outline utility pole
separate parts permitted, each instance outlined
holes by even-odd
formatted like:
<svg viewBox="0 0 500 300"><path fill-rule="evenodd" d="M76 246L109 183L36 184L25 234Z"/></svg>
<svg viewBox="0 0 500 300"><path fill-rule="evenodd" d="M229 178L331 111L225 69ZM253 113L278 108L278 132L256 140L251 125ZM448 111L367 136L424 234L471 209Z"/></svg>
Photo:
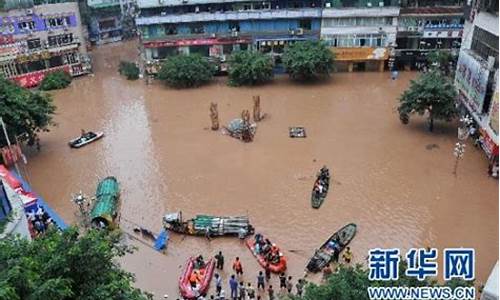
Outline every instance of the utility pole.
<svg viewBox="0 0 500 300"><path fill-rule="evenodd" d="M9 145L9 149L10 151L11 144L7 131L6 126L4 122L2 117L0 117L0 125L2 125L3 130L7 143L8 147ZM21 176L21 174L18 167L17 162L16 160L14 163L14 165L15 167L18 175Z"/></svg>

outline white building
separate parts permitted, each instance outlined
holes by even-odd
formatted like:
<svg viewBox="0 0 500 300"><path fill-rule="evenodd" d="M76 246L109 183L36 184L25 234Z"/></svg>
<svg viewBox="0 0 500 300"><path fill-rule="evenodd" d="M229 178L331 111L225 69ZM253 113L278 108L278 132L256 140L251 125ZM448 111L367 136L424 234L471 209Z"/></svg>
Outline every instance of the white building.
<svg viewBox="0 0 500 300"><path fill-rule="evenodd" d="M458 61L455 82L459 95L459 101L478 124L482 138L482 146L492 164L498 162L498 112L499 90L498 79L499 29L498 0L473 0L470 7L470 16L466 22L462 44Z"/></svg>
<svg viewBox="0 0 500 300"><path fill-rule="evenodd" d="M336 56L336 65L337 69L346 69L350 72L354 70L384 70L385 62L389 57L390 49L395 43L397 30L399 11L399 7L392 1L368 1L352 7L348 6L350 1L337 2L342 6L333 7L335 3L326 2L322 12L321 39L330 45Z"/></svg>

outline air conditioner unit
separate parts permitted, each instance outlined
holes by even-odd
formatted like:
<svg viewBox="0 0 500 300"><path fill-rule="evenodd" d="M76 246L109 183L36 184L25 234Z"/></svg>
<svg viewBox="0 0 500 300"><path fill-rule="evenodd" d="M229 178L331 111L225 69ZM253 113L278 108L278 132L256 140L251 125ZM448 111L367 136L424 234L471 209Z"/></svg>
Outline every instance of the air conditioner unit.
<svg viewBox="0 0 500 300"><path fill-rule="evenodd" d="M331 4L332 3L328 2L326 3L325 4L326 9L327 8L331 8Z"/></svg>
<svg viewBox="0 0 500 300"><path fill-rule="evenodd" d="M303 35L304 33L304 32L303 28L298 28L296 32L296 35Z"/></svg>
<svg viewBox="0 0 500 300"><path fill-rule="evenodd" d="M416 31L417 27L413 26L408 26L407 29L409 31Z"/></svg>
<svg viewBox="0 0 500 300"><path fill-rule="evenodd" d="M367 7L372 7L372 3L371 2L367 2Z"/></svg>
<svg viewBox="0 0 500 300"><path fill-rule="evenodd" d="M216 34L214 33L212 33L211 36L212 38L216 38Z"/></svg>
<svg viewBox="0 0 500 300"><path fill-rule="evenodd" d="M232 31L231 34L232 37L238 37L239 36L239 32L237 31Z"/></svg>
<svg viewBox="0 0 500 300"><path fill-rule="evenodd" d="M379 7L384 7L384 2L382 1L379 2Z"/></svg>
<svg viewBox="0 0 500 300"><path fill-rule="evenodd" d="M33 14L33 10L31 9L26 9L26 14L28 15L32 15Z"/></svg>

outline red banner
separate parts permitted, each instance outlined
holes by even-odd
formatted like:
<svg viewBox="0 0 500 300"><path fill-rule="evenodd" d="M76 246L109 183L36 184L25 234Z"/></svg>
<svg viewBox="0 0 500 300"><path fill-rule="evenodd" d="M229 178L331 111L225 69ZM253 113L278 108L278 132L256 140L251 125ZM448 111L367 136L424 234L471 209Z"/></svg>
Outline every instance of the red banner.
<svg viewBox="0 0 500 300"><path fill-rule="evenodd" d="M42 81L46 74L57 70L62 70L67 72L71 74L70 67L69 65L65 65L65 66L53 68L45 70L33 72L10 78L22 87L29 88L34 87L40 84L41 80Z"/></svg>
<svg viewBox="0 0 500 300"><path fill-rule="evenodd" d="M144 47L147 48L172 47L177 46L190 46L209 45L213 45L236 44L246 44L251 43L251 39L247 38L206 38L204 39L188 39L170 40L150 42L144 42Z"/></svg>

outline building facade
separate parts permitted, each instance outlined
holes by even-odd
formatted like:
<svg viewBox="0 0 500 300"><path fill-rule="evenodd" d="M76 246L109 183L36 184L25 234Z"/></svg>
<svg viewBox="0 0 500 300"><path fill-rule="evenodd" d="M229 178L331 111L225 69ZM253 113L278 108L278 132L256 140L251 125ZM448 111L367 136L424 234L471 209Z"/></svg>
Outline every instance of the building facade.
<svg viewBox="0 0 500 300"><path fill-rule="evenodd" d="M498 129L499 125L498 116L499 90L498 76L499 48L499 29L498 0L475 0L466 8L469 14L465 23L464 34L458 60L455 81L459 96L459 101L464 112L472 116L478 127L481 137L481 146L492 163L498 163Z"/></svg>
<svg viewBox="0 0 500 300"><path fill-rule="evenodd" d="M402 0L401 5L398 26L396 44L395 58L398 68L403 69L418 69L426 63L426 56L430 51L439 49L442 50L452 51L456 56L460 47L464 28L465 17L464 16L464 0Z"/></svg>
<svg viewBox="0 0 500 300"><path fill-rule="evenodd" d="M285 46L289 43L302 40L319 39L321 20L321 0L292 1L216 0L190 0L186 1L170 0L138 0L137 4L140 9L140 14L136 21L140 33L143 56L147 66L151 67L150 72L154 73L154 63L171 55L182 53L197 53L224 62L228 54L237 50L256 49L273 56L275 62L279 63L281 54Z"/></svg>
<svg viewBox="0 0 500 300"><path fill-rule="evenodd" d="M0 13L0 74L16 82L23 87L33 87L38 85L47 73L56 70L63 70L74 76L90 73L90 62L87 55L85 37L82 30L82 25L77 2L68 2L48 4L29 1L25 2L9 1Z"/></svg>
<svg viewBox="0 0 500 300"><path fill-rule="evenodd" d="M364 0L360 1L344 0L330 0L325 2L322 14L321 39L330 45L335 55L336 70L376 70L383 71L396 40L397 26L399 12L398 1L390 0Z"/></svg>
<svg viewBox="0 0 500 300"><path fill-rule="evenodd" d="M87 6L89 10L88 29L89 27L89 39L92 44L103 44L113 42L120 41L124 38L135 36L136 32L135 25L134 16L136 12L136 4L134 0L87 0Z"/></svg>

